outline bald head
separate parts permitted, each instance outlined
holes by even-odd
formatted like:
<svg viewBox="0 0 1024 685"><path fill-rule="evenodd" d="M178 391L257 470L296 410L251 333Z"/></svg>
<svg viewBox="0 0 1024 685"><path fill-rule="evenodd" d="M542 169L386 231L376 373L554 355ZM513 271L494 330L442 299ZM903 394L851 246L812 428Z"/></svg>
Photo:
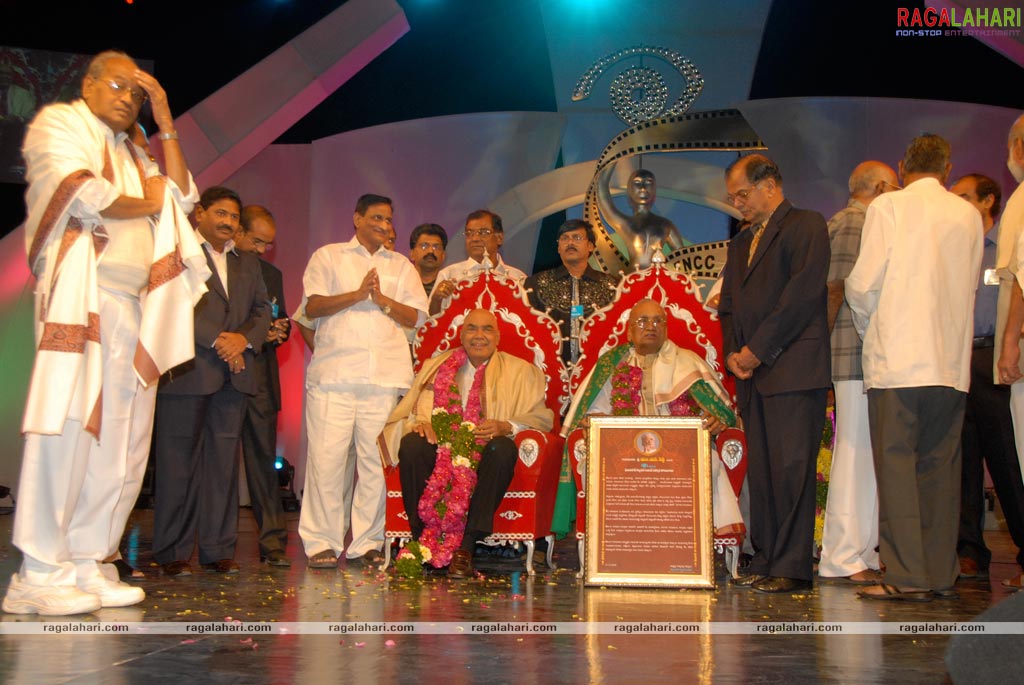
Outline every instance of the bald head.
<svg viewBox="0 0 1024 685"><path fill-rule="evenodd" d="M1007 166L1013 176L1018 183L1024 182L1024 115L1020 115L1011 127L1008 137L1008 151Z"/></svg>
<svg viewBox="0 0 1024 685"><path fill-rule="evenodd" d="M476 367L489 360L496 350L500 337L497 320L493 313L485 309L475 309L466 315L462 326L461 341L471 363Z"/></svg>
<svg viewBox="0 0 1024 685"><path fill-rule="evenodd" d="M898 181L896 173L891 167L879 161L869 160L858 165L851 174L848 184L850 197L867 205L882 193L898 189Z"/></svg>
<svg viewBox="0 0 1024 685"><path fill-rule="evenodd" d="M667 337L667 318L664 308L658 303L651 299L644 299L639 302L630 310L628 336L636 351L641 354L653 354L659 352Z"/></svg>

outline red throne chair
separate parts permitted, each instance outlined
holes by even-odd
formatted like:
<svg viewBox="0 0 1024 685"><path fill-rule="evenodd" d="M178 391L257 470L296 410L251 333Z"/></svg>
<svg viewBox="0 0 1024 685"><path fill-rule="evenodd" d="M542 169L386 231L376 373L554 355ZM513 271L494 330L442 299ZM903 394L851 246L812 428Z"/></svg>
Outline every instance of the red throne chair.
<svg viewBox="0 0 1024 685"><path fill-rule="evenodd" d="M704 308L697 285L685 274L656 264L648 269L630 273L620 282L615 299L606 307L593 313L581 326L580 339L581 356L570 375L570 388L573 393L577 391L602 354L628 341L628 313L638 301L649 298L661 304L669 318L669 338L679 346L693 351L703 358L716 374L731 397L735 397L734 379L725 373L721 329L717 314ZM586 516L585 469L587 450L585 430L577 427L567 438L568 451L578 494L576 513L576 534L582 575ZM742 430L731 427L716 437L716 445L732 489L739 497L747 471L746 446ZM716 535L713 540L716 552L723 554L730 572L736 576L742 538L735 535Z"/></svg>
<svg viewBox="0 0 1024 685"><path fill-rule="evenodd" d="M519 456L512 481L494 517L493 532L483 543L491 545L507 542L522 542L526 549L525 567L528 575L534 575L533 562L536 539L547 540L546 563L552 570L554 541L551 525L565 441L558 435L560 416L568 407L568 373L560 357L561 339L558 325L552 317L531 308L520 285L515 280L490 272L486 272L472 278L460 281L457 290L444 310L427 321L418 331L414 345L414 365L417 372L426 359L460 345L459 332L465 315L476 307L494 312L500 331L499 350L521 358L540 368L548 378L546 405L554 412L555 424L551 434L532 429L519 432L515 438ZM404 503L397 465L386 471L385 569L389 564L393 540L412 538Z"/></svg>

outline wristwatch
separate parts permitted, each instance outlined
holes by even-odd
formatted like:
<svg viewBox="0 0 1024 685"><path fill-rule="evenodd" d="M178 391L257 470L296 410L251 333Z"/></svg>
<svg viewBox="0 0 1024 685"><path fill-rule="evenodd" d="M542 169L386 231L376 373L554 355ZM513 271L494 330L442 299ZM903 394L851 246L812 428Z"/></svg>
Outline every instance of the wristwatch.
<svg viewBox="0 0 1024 685"><path fill-rule="evenodd" d="M390 304L385 304L381 309L383 313L387 316L390 316L391 310L392 312L392 306L391 308Z"/></svg>

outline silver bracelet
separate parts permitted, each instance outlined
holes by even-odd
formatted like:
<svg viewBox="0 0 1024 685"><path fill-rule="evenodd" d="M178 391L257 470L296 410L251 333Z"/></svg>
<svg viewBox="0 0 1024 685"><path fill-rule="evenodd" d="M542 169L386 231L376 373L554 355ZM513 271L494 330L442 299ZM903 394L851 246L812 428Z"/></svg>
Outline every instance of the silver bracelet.
<svg viewBox="0 0 1024 685"><path fill-rule="evenodd" d="M169 132L162 132L157 135L160 140L178 140L178 133L175 131L171 131Z"/></svg>

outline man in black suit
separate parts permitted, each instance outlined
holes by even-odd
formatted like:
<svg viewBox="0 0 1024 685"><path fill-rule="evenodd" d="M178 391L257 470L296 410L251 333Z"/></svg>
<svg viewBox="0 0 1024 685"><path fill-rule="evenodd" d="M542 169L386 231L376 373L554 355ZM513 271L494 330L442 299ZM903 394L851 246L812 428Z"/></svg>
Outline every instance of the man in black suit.
<svg viewBox="0 0 1024 685"><path fill-rule="evenodd" d="M271 324L270 306L258 258L234 250L233 238L237 230L242 205L237 193L221 186L205 190L196 208L197 236L205 251L212 274L207 283L208 291L195 306L195 359L168 372L161 380L156 411L154 445L156 486L153 555L167 576L191 575L189 561L197 536L200 562L206 571L228 573L239 570L232 558L237 537L238 463L236 456L246 398L256 391L255 354L261 349Z"/></svg>
<svg viewBox="0 0 1024 685"><path fill-rule="evenodd" d="M751 226L730 242L719 307L727 369L737 377L737 397L748 443L751 540L755 550L749 573L733 582L763 592L789 592L810 588L812 574L812 553L816 482L816 463L825 415L827 390L830 384L830 356L827 314L826 282L830 253L826 222L820 214L795 208L784 198L781 175L775 163L763 155L753 154L736 160L726 171L727 197Z"/></svg>
<svg viewBox="0 0 1024 685"><path fill-rule="evenodd" d="M281 392L277 348L289 338L290 322L287 316L281 271L264 259L259 262L269 298L273 322L253 368L256 379L255 394L247 399L242 432L243 456L247 483L253 511L260 533L259 543L260 559L274 566L287 567L291 565L285 551L287 543L287 525L281 500L276 467L277 419L281 406ZM242 212L239 230L235 237L235 248L241 252L261 256L272 249L276 234L276 224L270 211L260 205L248 205Z"/></svg>

